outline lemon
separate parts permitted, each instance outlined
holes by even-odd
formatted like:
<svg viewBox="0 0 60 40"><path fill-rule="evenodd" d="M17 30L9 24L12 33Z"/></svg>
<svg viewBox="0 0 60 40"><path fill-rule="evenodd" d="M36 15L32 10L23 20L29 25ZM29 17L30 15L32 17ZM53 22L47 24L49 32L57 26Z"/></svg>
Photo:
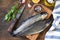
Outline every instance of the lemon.
<svg viewBox="0 0 60 40"><path fill-rule="evenodd" d="M41 1L39 0L32 0L33 3L39 3Z"/></svg>

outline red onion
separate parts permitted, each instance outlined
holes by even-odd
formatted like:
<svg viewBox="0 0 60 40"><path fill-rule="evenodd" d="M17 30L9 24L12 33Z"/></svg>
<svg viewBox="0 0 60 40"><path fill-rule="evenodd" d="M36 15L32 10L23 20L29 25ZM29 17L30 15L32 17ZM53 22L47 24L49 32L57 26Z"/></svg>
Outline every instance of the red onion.
<svg viewBox="0 0 60 40"><path fill-rule="evenodd" d="M25 3L25 0L22 0L22 3Z"/></svg>

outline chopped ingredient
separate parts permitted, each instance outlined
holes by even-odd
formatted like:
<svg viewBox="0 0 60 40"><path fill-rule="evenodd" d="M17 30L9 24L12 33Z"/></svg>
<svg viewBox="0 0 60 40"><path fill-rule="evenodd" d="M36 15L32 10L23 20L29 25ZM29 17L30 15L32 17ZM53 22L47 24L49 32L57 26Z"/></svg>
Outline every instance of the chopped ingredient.
<svg viewBox="0 0 60 40"><path fill-rule="evenodd" d="M31 8L32 7L31 4L28 3L28 7Z"/></svg>

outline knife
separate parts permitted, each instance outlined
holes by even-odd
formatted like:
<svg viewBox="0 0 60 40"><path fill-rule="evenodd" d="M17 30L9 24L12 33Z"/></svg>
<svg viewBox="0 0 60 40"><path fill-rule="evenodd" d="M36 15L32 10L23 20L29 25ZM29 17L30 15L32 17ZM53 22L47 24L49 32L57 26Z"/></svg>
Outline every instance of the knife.
<svg viewBox="0 0 60 40"><path fill-rule="evenodd" d="M24 4L20 10L20 13L17 13L16 17L13 22L8 29L8 32L11 33L12 32L15 25L21 16L25 8L25 6Z"/></svg>

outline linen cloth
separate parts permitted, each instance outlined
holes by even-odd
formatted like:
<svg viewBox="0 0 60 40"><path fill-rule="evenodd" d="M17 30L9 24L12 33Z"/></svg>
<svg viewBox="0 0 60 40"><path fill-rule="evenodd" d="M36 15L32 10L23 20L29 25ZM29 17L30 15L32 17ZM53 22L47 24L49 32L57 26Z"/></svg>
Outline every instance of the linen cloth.
<svg viewBox="0 0 60 40"><path fill-rule="evenodd" d="M51 27L48 32L47 32L45 36L45 40L60 40L60 0L56 0L55 6L53 11L52 14L54 19Z"/></svg>

